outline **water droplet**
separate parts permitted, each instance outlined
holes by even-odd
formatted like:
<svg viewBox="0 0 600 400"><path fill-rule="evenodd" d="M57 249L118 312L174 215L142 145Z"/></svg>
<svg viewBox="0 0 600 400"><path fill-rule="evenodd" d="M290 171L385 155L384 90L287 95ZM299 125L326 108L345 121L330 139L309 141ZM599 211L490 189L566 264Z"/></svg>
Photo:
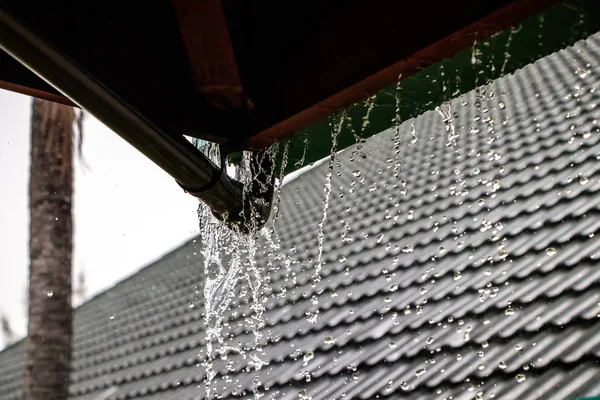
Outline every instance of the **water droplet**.
<svg viewBox="0 0 600 400"><path fill-rule="evenodd" d="M53 290L47 290L46 294L49 298L53 296L54 293Z"/></svg>
<svg viewBox="0 0 600 400"><path fill-rule="evenodd" d="M362 174L363 173L359 170L354 170L352 173L354 177L360 177Z"/></svg>
<svg viewBox="0 0 600 400"><path fill-rule="evenodd" d="M389 290L390 292L394 292L398 290L398 286L397 284L393 284L390 288Z"/></svg>
<svg viewBox="0 0 600 400"><path fill-rule="evenodd" d="M341 263L345 263L346 261L346 257L342 255L340 257L339 255L338 261Z"/></svg>
<svg viewBox="0 0 600 400"><path fill-rule="evenodd" d="M192 309L195 307L194 303L192 302L189 303L189 308Z"/></svg>
<svg viewBox="0 0 600 400"><path fill-rule="evenodd" d="M580 185L582 185L583 186L588 184L589 182L588 178L585 177L581 177L579 180Z"/></svg>
<svg viewBox="0 0 600 400"><path fill-rule="evenodd" d="M513 316L515 314L515 310L511 307L509 306L505 311L505 315L509 316Z"/></svg>
<svg viewBox="0 0 600 400"><path fill-rule="evenodd" d="M418 137L416 136L416 132L414 122L413 120L411 123L411 131L410 129L411 138L410 140L411 144L416 144L418 141Z"/></svg>
<svg viewBox="0 0 600 400"><path fill-rule="evenodd" d="M589 75L590 71L582 68L578 68L575 72L581 79L585 79Z"/></svg>
<svg viewBox="0 0 600 400"><path fill-rule="evenodd" d="M403 247L401 251L404 253L412 253L414 250L413 246L407 245Z"/></svg>
<svg viewBox="0 0 600 400"><path fill-rule="evenodd" d="M384 238L384 234L382 233L380 233L377 237L376 239L377 243L381 243L382 242Z"/></svg>
<svg viewBox="0 0 600 400"><path fill-rule="evenodd" d="M462 279L462 275L461 272L457 271L455 271L454 274L454 280L457 281L461 279Z"/></svg>
<svg viewBox="0 0 600 400"><path fill-rule="evenodd" d="M515 378L519 383L524 382L526 380L526 376L523 374L517 374Z"/></svg>
<svg viewBox="0 0 600 400"><path fill-rule="evenodd" d="M303 365L306 366L310 360L311 360L314 358L314 354L311 350L310 352L305 353L303 357Z"/></svg>
<svg viewBox="0 0 600 400"><path fill-rule="evenodd" d="M407 382L403 381L400 384L400 386L401 390L406 391L408 391L410 388L409 384Z"/></svg>
<svg viewBox="0 0 600 400"><path fill-rule="evenodd" d="M523 349L522 345L518 344L516 346L515 344L515 349L517 352L521 352Z"/></svg>
<svg viewBox="0 0 600 400"><path fill-rule="evenodd" d="M115 319L115 315L113 314L112 313L109 317L110 320L114 320Z"/></svg>
<svg viewBox="0 0 600 400"><path fill-rule="evenodd" d="M442 245L439 249L439 254L442 255L446 253L447 251L448 250L444 247Z"/></svg>
<svg viewBox="0 0 600 400"><path fill-rule="evenodd" d="M426 339L426 343L428 344L432 344L434 342L434 338L433 337L429 337Z"/></svg>
<svg viewBox="0 0 600 400"><path fill-rule="evenodd" d="M500 364L499 362L498 367L502 370L506 369L507 367L506 363L504 361L500 361Z"/></svg>
<svg viewBox="0 0 600 400"><path fill-rule="evenodd" d="M386 392L388 392L392 391L393 387L393 380L389 380L385 389Z"/></svg>
<svg viewBox="0 0 600 400"><path fill-rule="evenodd" d="M312 397L308 395L306 389L303 390L299 392L298 393L298 397L302 400L311 400L312 398Z"/></svg>
<svg viewBox="0 0 600 400"><path fill-rule="evenodd" d="M422 295L426 294L428 290L424 287L422 287L419 292L420 295Z"/></svg>
<svg viewBox="0 0 600 400"><path fill-rule="evenodd" d="M324 343L330 345L335 344L336 342L334 338L330 336L328 336L324 339Z"/></svg>
<svg viewBox="0 0 600 400"><path fill-rule="evenodd" d="M397 344L394 342L390 342L389 347L391 348L395 348L393 349L397 348Z"/></svg>
<svg viewBox="0 0 600 400"><path fill-rule="evenodd" d="M416 376L418 377L426 373L426 369L425 368L422 368L418 369L415 373Z"/></svg>
<svg viewBox="0 0 600 400"><path fill-rule="evenodd" d="M555 248L550 247L545 250L545 252L548 256L552 256L556 255L557 252Z"/></svg>
<svg viewBox="0 0 600 400"><path fill-rule="evenodd" d="M501 100L498 104L499 108L504 109L505 109L506 106L504 102L502 101Z"/></svg>

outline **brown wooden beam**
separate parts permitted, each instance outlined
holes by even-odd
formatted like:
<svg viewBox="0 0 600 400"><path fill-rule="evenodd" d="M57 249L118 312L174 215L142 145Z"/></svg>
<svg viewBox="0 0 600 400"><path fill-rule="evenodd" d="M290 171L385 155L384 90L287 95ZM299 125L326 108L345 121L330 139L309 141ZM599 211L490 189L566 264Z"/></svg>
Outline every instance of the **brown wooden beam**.
<svg viewBox="0 0 600 400"><path fill-rule="evenodd" d="M252 114L254 106L242 87L225 17L223 11L221 0L173 0L182 35L196 87L211 103L215 107L222 110L242 111L247 114Z"/></svg>
<svg viewBox="0 0 600 400"><path fill-rule="evenodd" d="M79 107L66 97L58 94L50 93L40 90L20 85L13 83L0 80L0 89L11 91L25 95L42 99L74 107Z"/></svg>
<svg viewBox="0 0 600 400"><path fill-rule="evenodd" d="M277 124L268 128L246 140L244 148L257 149L266 147L273 143L283 139L317 122L325 119L332 114L374 94L380 90L396 83L399 76L405 78L435 63L451 57L460 51L473 45L475 41L480 41L509 27L517 25L529 17L559 2L559 0L516 0L494 12L384 69Z"/></svg>

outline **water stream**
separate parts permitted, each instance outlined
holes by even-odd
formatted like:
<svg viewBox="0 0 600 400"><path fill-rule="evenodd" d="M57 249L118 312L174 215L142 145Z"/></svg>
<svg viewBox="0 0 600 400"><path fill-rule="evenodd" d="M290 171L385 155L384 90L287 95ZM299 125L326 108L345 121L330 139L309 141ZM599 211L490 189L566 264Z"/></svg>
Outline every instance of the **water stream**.
<svg viewBox="0 0 600 400"><path fill-rule="evenodd" d="M276 221L278 214L283 171L287 163L288 147L284 144L282 167L274 193L273 219L269 228L263 228L260 233L255 210L242 213L251 217L244 221L245 232L230 227L215 218L208 207L200 203L198 213L202 246L201 251L204 267L204 307L205 341L206 345L203 365L206 371L205 380L205 390L207 400L218 395L217 388L212 384L217 374L214 364L216 358L226 359L232 353L241 355L247 361L250 368L258 371L265 365L262 330L264 326L263 314L265 310L264 306L265 276L268 271L256 262L257 240L259 234L269 238L273 250L273 254L277 254L276 233ZM249 344L245 343L231 344L227 316L234 299L245 297L246 286L249 290L249 312L243 319L245 330L252 332L254 340ZM251 194L252 185L261 171L253 171L251 167L251 154L246 152L242 157L241 163L235 169L235 179L242 183L244 204L254 208L253 202L245 201ZM268 157L273 164L277 155L277 145L264 152L264 157ZM261 383L257 376L254 382L254 397L258 399L262 396L260 392ZM219 158L211 145L200 148L204 153L214 158Z"/></svg>
<svg viewBox="0 0 600 400"><path fill-rule="evenodd" d="M323 212L321 220L318 224L317 242L318 248L314 271L312 276L313 288L321 281L322 259L323 253L324 231L324 227L327 220L329 206L332 187L331 180L332 182L335 158L337 151L337 141L346 121L346 111L343 111L339 117L337 123L332 120L332 145L329 159L329 163L324 188ZM316 323L319 314L318 301L318 297L313 294L313 308L307 312L307 320L311 323Z"/></svg>

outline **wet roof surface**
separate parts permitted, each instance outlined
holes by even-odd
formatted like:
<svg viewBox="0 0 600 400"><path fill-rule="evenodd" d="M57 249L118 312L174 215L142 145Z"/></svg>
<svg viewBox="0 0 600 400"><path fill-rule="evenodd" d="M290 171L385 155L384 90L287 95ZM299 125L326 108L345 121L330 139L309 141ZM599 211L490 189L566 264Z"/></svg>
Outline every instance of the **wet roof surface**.
<svg viewBox="0 0 600 400"><path fill-rule="evenodd" d="M331 199L324 231L323 267L320 285L312 285L327 163L301 175L283 188L278 226L280 254L270 266L271 286L267 291L264 332L266 365L258 372L246 370L248 361L235 354L217 364L216 389L224 397L244 393L251 397L254 377L259 376L266 398L296 399L305 393L315 399L363 399L378 398L429 399L440 398L559 399L600 395L600 266L600 238L594 235L600 228L600 111L597 87L600 83L600 34L571 47L452 102L458 147L451 146L440 115L431 111L414 120L416 141L411 141L411 122L401 125L397 139L392 129L368 140L361 149L350 148L339 155L334 164ZM72 393L74 399L191 399L204 397L203 373L204 329L202 314L202 268L198 241L188 243L77 309L75 317L76 333ZM18 399L22 364L22 343L0 352L0 400ZM248 342L252 336L238 323L251 305L239 295L228 318L233 341ZM321 311L315 324L305 318L315 294ZM268 244L258 252L258 263L267 266ZM315 357L305 363L303 355L312 352ZM292 258L289 271L280 265Z"/></svg>

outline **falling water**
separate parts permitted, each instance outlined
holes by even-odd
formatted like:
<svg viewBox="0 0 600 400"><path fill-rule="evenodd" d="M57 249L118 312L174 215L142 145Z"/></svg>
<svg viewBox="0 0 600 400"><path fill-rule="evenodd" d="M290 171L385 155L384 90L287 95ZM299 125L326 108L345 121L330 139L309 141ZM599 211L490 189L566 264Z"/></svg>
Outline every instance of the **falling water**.
<svg viewBox="0 0 600 400"><path fill-rule="evenodd" d="M539 24L538 27L538 47L540 50L540 54L538 54L538 56L542 54L543 40L543 33L545 22L545 15L544 13L540 13L538 17Z"/></svg>
<svg viewBox="0 0 600 400"><path fill-rule="evenodd" d="M299 169L299 168L303 167L305 162L307 149L309 144L308 136L305 132L305 136L303 142L303 153L300 159L294 164L295 168Z"/></svg>
<svg viewBox="0 0 600 400"><path fill-rule="evenodd" d="M214 364L215 357L226 358L228 353L236 353L247 359L250 367L257 371L265 365L264 352L262 348L264 322L263 315L264 311L265 275L264 269L256 262L258 223L254 209L242 214L252 216L244 222L246 234L235 228L230 228L213 216L211 210L201 202L198 211L202 244L201 253L203 257L205 281L204 286L204 313L206 351L203 364L206 370L205 383L206 398L212 398L212 383L217 374ZM244 323L253 334L253 343L249 346L229 344L225 329L227 325L226 316L234 299L240 296L238 284L241 280L250 288L250 312L245 316ZM248 201L252 184L256 179L252 172L250 153L245 152L240 165L236 168L236 178L243 186L243 203L248 207L254 207L254 202ZM287 143L284 147L282 166L279 182L274 193L275 217L278 213L282 176L287 162L288 148ZM255 398L261 397L260 388L260 379L256 375L254 389ZM264 153L274 163L276 155L275 148L271 148ZM201 148L202 151L215 157L214 146L209 145ZM263 232L263 236L275 233L275 219L267 233Z"/></svg>
<svg viewBox="0 0 600 400"><path fill-rule="evenodd" d="M480 49L478 48L478 44L477 40L475 40L472 46L471 51L471 62L473 69L474 74L475 72L475 86L478 86L479 78L480 68L479 68L482 62L482 53Z"/></svg>
<svg viewBox="0 0 600 400"><path fill-rule="evenodd" d="M324 237L324 226L327 219L329 205L332 188L331 180L332 180L335 158L337 150L338 138L344 125L345 120L346 111L343 111L340 116L337 124L333 124L332 135L332 143L327 174L324 188L325 196L323 203L323 211L321 220L318 225L318 232L317 237L318 249L317 258L314 271L312 278L313 285L315 286L321 281L321 275ZM319 313L318 302L318 298L314 297L313 302L315 307L307 313L307 320L312 323L316 323Z"/></svg>
<svg viewBox="0 0 600 400"><path fill-rule="evenodd" d="M371 95L373 96L368 97L365 103L367 109L364 117L363 118L363 122L361 128L361 137L364 137L363 134L369 126L370 124L370 117L375 105L377 96L375 95Z"/></svg>
<svg viewBox="0 0 600 400"><path fill-rule="evenodd" d="M224 314L232 300L235 286L238 280L241 267L241 262L237 248L237 235L214 218L209 208L201 202L198 211L200 226L200 234L202 242L202 253L204 261L204 270L205 280L204 285L205 327L206 353L204 365L206 369L205 389L207 398L211 398L211 383L216 374L213 364L213 341L219 344L218 351L224 353L230 351L244 354L243 349L226 346L222 335ZM227 265L222 258L222 254L220 250L222 246L230 246L232 256Z"/></svg>
<svg viewBox="0 0 600 400"><path fill-rule="evenodd" d="M500 73L500 76L504 76L506 67L511 57L510 53L510 49L513 39L514 35L520 31L522 26L517 27L519 28L511 28L506 42L504 54L504 58Z"/></svg>
<svg viewBox="0 0 600 400"><path fill-rule="evenodd" d="M394 130L393 140L395 153L397 159L400 149L400 139L399 141L400 133L400 127L402 120L401 114L401 110L402 102L401 104L402 88L402 74L400 74L397 81L396 85L395 96L395 113L394 117L392 121L392 125Z"/></svg>
<svg viewBox="0 0 600 400"><path fill-rule="evenodd" d="M290 146L289 141L280 144L281 162L273 204L273 216L269 226L258 231L256 221L246 221L252 234L247 235L228 229L214 219L209 210L201 205L199 210L206 282L204 286L206 335L206 396L211 397L211 384L217 373L212 361L226 353L238 353L256 372L266 365L263 347L265 343L264 332L265 295L267 282L266 275L285 268L285 283L275 296L285 296L288 289L297 283L288 281L295 259L284 251L277 230L280 205L279 199ZM476 88L477 120L487 125L489 151L483 152L489 162L487 170L499 168L491 181L483 181L491 190L484 195L493 199L500 188L499 178L505 171L498 162L502 156L493 147L496 131L503 128L487 112L495 107L499 109L496 117L504 115L506 106L499 93L494 93L491 87ZM350 116L344 111L331 124L332 144L324 187L324 196L317 234L317 252L311 279L313 289L319 284L324 263L325 224L328 218L339 137L345 125L351 126ZM252 332L253 344L249 347L232 345L223 331L227 323L225 315L237 293L236 286L239 281L246 283L250 290L250 311L243 321ZM454 184L449 194L456 196L468 195L465 173L459 168L463 155L459 143L459 129L455 125L451 102L446 102L435 108L442 119L447 136L445 145L454 153ZM504 226L489 213L482 220L481 232L491 231L490 240L497 241L497 258L487 258L490 263L503 261L508 258L507 243L501 235ZM396 86L395 116L392 121L395 159L390 156L385 164L395 163L397 172L401 150L400 129L401 121L401 75ZM248 197L252 179L249 157L246 153L236 179L244 184L244 198ZM366 111L359 134L350 130L357 142L363 142L364 132L369 126L369 119L375 104L375 95L365 101ZM413 145L426 146L427 136L420 124L418 135L413 120L410 126L409 147ZM477 82L483 61L482 54L476 43L472 50L472 62ZM307 321L315 324L319 316L319 298L314 293L311 307L307 314ZM256 260L259 239L265 244L269 255L265 265L259 265ZM507 37L505 56L500 73L504 74L510 57L509 50L513 37L519 30L512 29ZM352 242L350 224L343 217L340 221L342 228L341 238L343 243ZM459 285L467 280L467 272L450 271L450 279ZM392 235L380 233L376 238L376 243L392 247ZM414 252L417 247L409 244L397 248L400 258ZM452 249L446 243L432 259L433 261L449 254ZM306 350L302 359L305 367L315 356L315 349ZM259 374L254 379L254 398L261 398ZM303 157L295 163L296 168L304 164L308 143L305 136ZM430 368L420 367L413 372L416 378L426 374ZM484 291L496 293L498 288L482 288L480 301L485 301ZM414 221L414 206L406 212L406 221ZM334 337L326 336L323 343L332 346L336 344ZM433 292L431 287L419 289L420 297ZM396 192L405 195L406 180L400 180L401 188ZM458 225L452 228L457 241L465 232L458 234ZM508 316L515 315L515 310L509 306L504 313ZM299 392L300 398L310 398L307 389ZM389 293L398 291L398 285L392 281ZM461 104L466 107L468 95L461 95ZM417 314L421 314L424 302L416 305ZM436 276L427 270L424 281ZM340 254L338 262L347 263L346 256ZM476 201L482 208L485 204L485 197ZM410 386L405 381L400 388L407 391ZM361 178L361 170L353 172L355 178ZM429 345L434 341L433 335L424 341ZM275 150L267 152L269 157L275 159ZM464 339L470 340L469 331L465 330ZM400 204L391 193L389 200L394 202ZM474 128L473 133L481 137L480 130ZM446 82L442 82L444 93L447 89ZM385 299L387 304L393 300L391 296ZM310 382L310 373L303 375ZM433 233L439 228L435 221ZM488 101L482 109L481 101ZM465 157L472 155L465 150Z"/></svg>
<svg viewBox="0 0 600 400"><path fill-rule="evenodd" d="M283 142L283 147L282 159L281 163L280 172L276 186L274 197L273 208L272 212L273 216L271 229L274 234L276 231L276 223L279 217L280 197L281 191L283 184L284 177L288 162L289 150L290 144L288 139ZM303 150L306 151L306 148Z"/></svg>
<svg viewBox="0 0 600 400"><path fill-rule="evenodd" d="M454 153L454 157L457 162L461 160L462 156L458 142L459 135L456 131L453 118L451 102L446 102L435 108L436 110L443 120L448 140L445 146L451 148ZM456 183L455 187L451 188L451 194L458 196L466 196L468 192L466 188L466 182L462 172L457 166L454 170L454 174L456 175L455 181Z"/></svg>

